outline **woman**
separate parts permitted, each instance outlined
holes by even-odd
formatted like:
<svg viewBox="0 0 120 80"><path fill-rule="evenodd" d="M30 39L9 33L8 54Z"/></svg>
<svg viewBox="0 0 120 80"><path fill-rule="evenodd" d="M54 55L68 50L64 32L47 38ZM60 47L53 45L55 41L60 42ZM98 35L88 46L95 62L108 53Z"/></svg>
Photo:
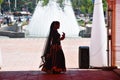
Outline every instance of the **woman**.
<svg viewBox="0 0 120 80"><path fill-rule="evenodd" d="M42 71L44 71L48 73L59 73L67 71L66 70L65 63L65 59L63 51L61 45L60 41L63 40L64 40L65 36L65 34L64 32L61 38L60 35L57 30L58 28L59 30L60 24L58 21L53 21L50 27L50 31L47 42L45 48L44 54L42 56L42 60L43 64L42 67Z"/></svg>

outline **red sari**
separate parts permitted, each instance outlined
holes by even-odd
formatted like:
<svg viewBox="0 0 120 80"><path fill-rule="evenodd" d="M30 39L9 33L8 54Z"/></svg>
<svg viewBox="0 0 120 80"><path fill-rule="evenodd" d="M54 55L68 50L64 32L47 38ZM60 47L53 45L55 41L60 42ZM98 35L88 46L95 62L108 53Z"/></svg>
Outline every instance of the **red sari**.
<svg viewBox="0 0 120 80"><path fill-rule="evenodd" d="M48 50L46 55L45 53L44 59L44 63L42 69L42 71L44 71L48 73L56 73L65 72L66 70L65 63L65 59L63 51L61 46L60 39L60 35L57 30L54 30L52 33L52 35L50 41L49 40L50 46Z"/></svg>

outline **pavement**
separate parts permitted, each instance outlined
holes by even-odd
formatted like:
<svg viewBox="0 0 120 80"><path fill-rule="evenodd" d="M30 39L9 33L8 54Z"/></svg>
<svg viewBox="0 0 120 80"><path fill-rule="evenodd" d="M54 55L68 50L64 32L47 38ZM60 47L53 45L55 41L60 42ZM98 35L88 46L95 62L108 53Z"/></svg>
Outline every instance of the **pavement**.
<svg viewBox="0 0 120 80"><path fill-rule="evenodd" d="M43 52L46 39L44 38L9 38L1 38L0 41L0 46L2 58L2 64L0 72L0 80L120 80L120 69L109 70L95 69L80 69L78 65L79 65L78 60L78 50L79 46L89 46L90 44L90 39L88 38L67 38L63 41L62 42L62 46L64 53L66 61L67 72L59 74L48 74L41 71L42 70L38 68L41 61L40 56L41 56Z"/></svg>

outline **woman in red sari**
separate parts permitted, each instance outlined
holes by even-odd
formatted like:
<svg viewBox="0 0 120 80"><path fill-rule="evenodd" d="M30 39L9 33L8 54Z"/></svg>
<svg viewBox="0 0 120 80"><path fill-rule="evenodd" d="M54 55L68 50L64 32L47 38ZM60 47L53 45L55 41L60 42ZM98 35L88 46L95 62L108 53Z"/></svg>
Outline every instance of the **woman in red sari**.
<svg viewBox="0 0 120 80"><path fill-rule="evenodd" d="M60 22L57 21L53 21L50 27L50 31L47 41L45 48L44 54L42 56L42 60L43 64L42 67L42 71L49 73L53 73L54 74L64 72L66 72L65 59L63 51L61 46L61 42L59 41L64 40L65 36L65 34L64 32L62 36L61 37L57 30L57 28L58 30L60 26Z"/></svg>

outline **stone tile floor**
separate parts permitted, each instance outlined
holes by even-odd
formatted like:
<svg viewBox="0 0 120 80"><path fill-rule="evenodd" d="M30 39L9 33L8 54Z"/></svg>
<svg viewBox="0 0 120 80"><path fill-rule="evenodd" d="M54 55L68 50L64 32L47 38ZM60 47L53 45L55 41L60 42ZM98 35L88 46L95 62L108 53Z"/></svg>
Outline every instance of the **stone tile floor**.
<svg viewBox="0 0 120 80"><path fill-rule="evenodd" d="M3 65L2 66L2 70L34 70L38 69L38 67L41 61L41 58L40 58L43 52L46 39L44 38L20 38L14 39L16 38L11 38L9 39L0 39L0 46L2 58ZM89 46L90 39L84 38L86 39L76 38L66 38L65 40L61 42L62 44L62 46L66 60L66 64L67 68L78 68L78 54L79 46Z"/></svg>

